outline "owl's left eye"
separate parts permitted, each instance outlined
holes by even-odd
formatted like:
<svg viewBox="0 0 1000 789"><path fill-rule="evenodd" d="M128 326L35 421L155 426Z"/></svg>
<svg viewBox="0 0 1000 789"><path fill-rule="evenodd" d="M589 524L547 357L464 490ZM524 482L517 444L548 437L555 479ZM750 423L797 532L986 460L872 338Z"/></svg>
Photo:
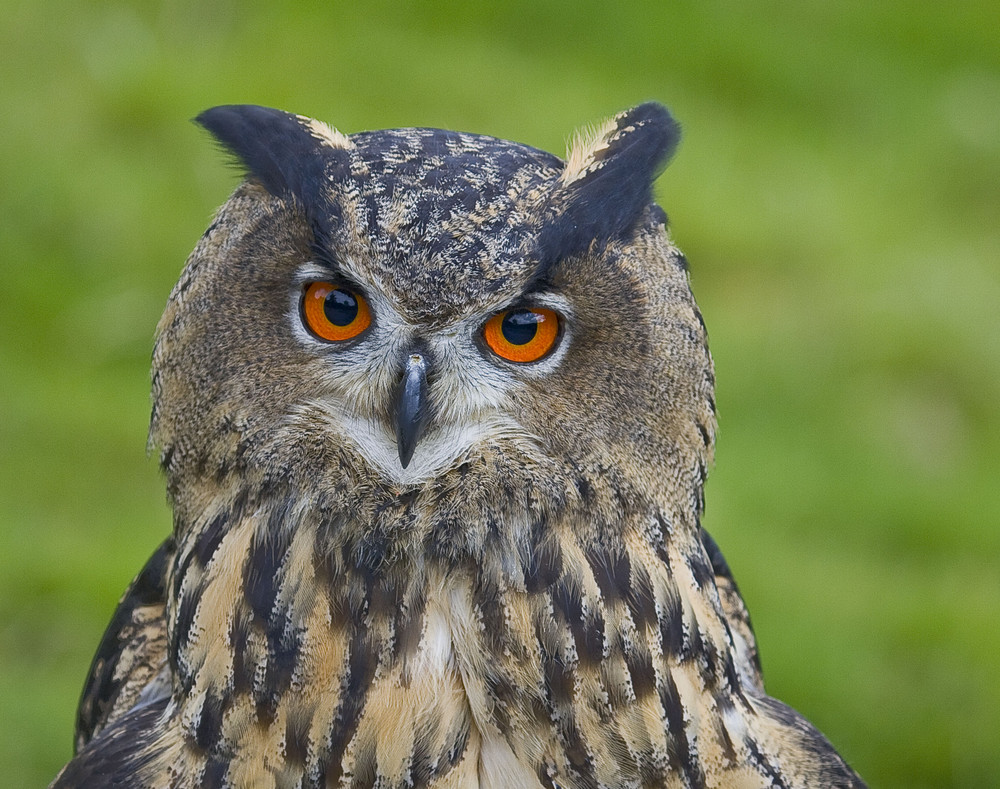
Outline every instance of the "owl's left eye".
<svg viewBox="0 0 1000 789"><path fill-rule="evenodd" d="M519 363L528 363L540 360L555 348L559 334L559 317L554 311L546 308L533 307L507 310L496 314L487 321L483 328L483 338L491 350L498 356L508 361Z"/></svg>
<svg viewBox="0 0 1000 789"><path fill-rule="evenodd" d="M309 283L304 291L302 305L303 320L310 331L321 339L333 342L340 342L356 338L371 325L371 314L366 301L361 295L341 285L323 281Z"/></svg>

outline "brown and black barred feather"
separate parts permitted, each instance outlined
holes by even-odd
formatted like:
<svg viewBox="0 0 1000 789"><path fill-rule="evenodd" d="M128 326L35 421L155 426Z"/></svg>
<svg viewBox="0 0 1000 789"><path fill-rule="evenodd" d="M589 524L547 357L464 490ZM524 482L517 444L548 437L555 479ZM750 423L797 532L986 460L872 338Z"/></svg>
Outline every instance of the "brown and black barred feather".
<svg viewBox="0 0 1000 789"><path fill-rule="evenodd" d="M173 557L174 545L171 537L161 545L126 590L94 656L78 708L75 747L77 753L109 723L137 704L140 697L167 667L167 637L165 615L165 575ZM169 684L164 690L169 693Z"/></svg>
<svg viewBox="0 0 1000 789"><path fill-rule="evenodd" d="M756 688L760 693L764 692L763 673L755 634L753 629L749 612L730 569L718 545L708 532L702 527L701 532L701 540L711 563L715 577L715 583L737 655L737 666L742 673L742 677L749 687Z"/></svg>
<svg viewBox="0 0 1000 789"><path fill-rule="evenodd" d="M714 374L704 324L690 291L684 259L668 239L663 211L651 203L652 180L677 144L677 126L663 108L649 103L618 116L575 145L566 161L519 144L442 130L407 129L344 135L316 121L258 107L218 107L199 118L250 171L198 244L170 298L154 347L151 442L158 447L174 511L174 532L129 589L100 647L81 704L77 754L53 783L54 787L316 787L466 789L657 789L671 787L864 787L863 783L819 732L794 711L766 695L749 615L722 554L699 523L715 434ZM562 315L552 352L529 365L507 364L490 353L481 328L490 317L537 307ZM317 279L370 304L372 325L348 343L323 342L304 328L303 291ZM405 429L418 438L411 457L399 436Z"/></svg>

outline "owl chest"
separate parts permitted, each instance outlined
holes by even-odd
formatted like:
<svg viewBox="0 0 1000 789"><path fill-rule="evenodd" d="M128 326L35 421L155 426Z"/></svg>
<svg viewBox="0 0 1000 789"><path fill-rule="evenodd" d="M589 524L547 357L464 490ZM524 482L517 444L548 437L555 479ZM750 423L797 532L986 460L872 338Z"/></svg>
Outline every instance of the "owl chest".
<svg viewBox="0 0 1000 789"><path fill-rule="evenodd" d="M420 633L408 649L400 647L389 617L373 617L365 621L335 622L328 617L329 606L314 595L311 614L299 619L294 654L281 654L283 633L262 633L234 641L204 636L190 643L187 655L202 654L193 687L178 711L178 735L196 742L187 771L195 775L206 769L194 755L199 753L225 765L228 785L313 786L351 784L351 776L370 775L378 786L460 787L468 789L517 786L532 789L541 784L510 746L521 734L503 730L512 713L499 707L490 693L491 658L483 644L482 625L464 589L429 596L422 614ZM223 715L209 717L213 704L224 707Z"/></svg>
<svg viewBox="0 0 1000 789"><path fill-rule="evenodd" d="M419 644L407 653L397 653L394 660L386 661L384 655L368 689L357 730L352 739L357 750L353 757L373 761L388 785L406 785L409 780L431 787L479 787L485 789L514 786L530 788L540 786L534 772L515 755L516 740L526 733L507 730L513 712L502 708L490 691L490 675L496 676L495 656L490 655L482 637L483 625L469 596L469 590L460 585L431 596L425 608Z"/></svg>

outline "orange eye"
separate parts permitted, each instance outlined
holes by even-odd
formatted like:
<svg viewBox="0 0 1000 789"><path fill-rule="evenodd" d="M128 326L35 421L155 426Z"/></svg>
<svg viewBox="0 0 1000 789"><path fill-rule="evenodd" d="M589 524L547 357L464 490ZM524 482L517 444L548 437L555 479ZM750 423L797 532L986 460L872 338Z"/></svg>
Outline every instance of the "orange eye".
<svg viewBox="0 0 1000 789"><path fill-rule="evenodd" d="M502 358L516 363L527 363L539 360L554 348L559 332L559 317L553 310L535 307L514 309L500 312L489 319L483 329L483 337L492 351Z"/></svg>
<svg viewBox="0 0 1000 789"><path fill-rule="evenodd" d="M303 296L302 308L304 320L309 330L321 339L337 342L353 339L362 333L371 324L371 315L365 299L358 294L342 286L327 282L313 282L308 285Z"/></svg>

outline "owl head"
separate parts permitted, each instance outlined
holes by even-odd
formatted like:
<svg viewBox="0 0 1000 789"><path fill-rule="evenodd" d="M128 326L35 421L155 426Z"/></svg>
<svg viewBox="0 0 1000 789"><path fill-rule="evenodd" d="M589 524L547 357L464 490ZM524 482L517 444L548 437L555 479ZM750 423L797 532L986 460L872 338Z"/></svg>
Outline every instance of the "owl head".
<svg viewBox="0 0 1000 789"><path fill-rule="evenodd" d="M454 478L497 495L498 478L518 498L593 501L613 510L633 495L674 501L670 509L698 511L714 434L713 372L703 322L691 294L684 258L668 238L665 213L652 202L652 183L675 149L679 128L663 106L647 103L621 114L574 142L566 160L521 144L478 135L419 128L343 134L318 121L259 106L223 106L206 111L196 119L241 163L247 177L220 211L190 257L159 326L153 366L154 402L150 439L159 447L173 497L195 502L235 468L260 480L293 479L321 486L350 478L356 486L400 495Z"/></svg>

